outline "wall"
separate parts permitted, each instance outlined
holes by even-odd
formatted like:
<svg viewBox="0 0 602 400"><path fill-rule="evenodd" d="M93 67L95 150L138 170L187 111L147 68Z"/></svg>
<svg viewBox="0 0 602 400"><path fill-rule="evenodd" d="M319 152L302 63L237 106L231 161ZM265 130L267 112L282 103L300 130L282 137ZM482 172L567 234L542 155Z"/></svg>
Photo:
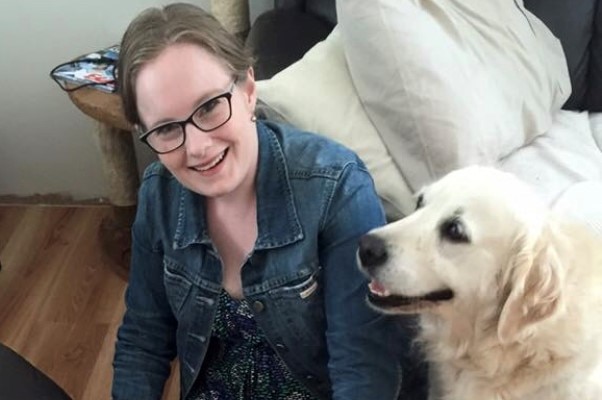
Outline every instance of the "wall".
<svg viewBox="0 0 602 400"><path fill-rule="evenodd" d="M76 108L47 74L54 66L75 56L118 42L129 21L142 9L166 3L158 0L109 0L97 1L59 0L39 0L19 1L0 0L0 195L31 196L37 194L66 194L77 200L106 196L107 190L101 171L101 162L94 135L95 123ZM153 157L144 149L137 145L139 164L145 164ZM190 2L210 10L210 0L195 0Z"/></svg>

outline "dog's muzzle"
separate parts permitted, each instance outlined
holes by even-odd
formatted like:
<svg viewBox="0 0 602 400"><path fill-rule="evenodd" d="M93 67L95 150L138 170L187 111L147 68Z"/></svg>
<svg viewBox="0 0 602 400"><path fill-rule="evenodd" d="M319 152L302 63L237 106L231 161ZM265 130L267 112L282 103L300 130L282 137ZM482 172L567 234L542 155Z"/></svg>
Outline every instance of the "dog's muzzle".
<svg viewBox="0 0 602 400"><path fill-rule="evenodd" d="M385 265L389 259L387 246L387 242L377 235L373 234L366 234L360 238L358 246L358 255L360 266L369 276L372 281L369 286L370 290L367 296L368 302L374 307L384 312L396 314L417 313L430 308L434 307L441 302L448 301L454 298L454 293L449 289L445 288L416 296L406 296L399 294L392 294L382 284L378 282L378 268Z"/></svg>

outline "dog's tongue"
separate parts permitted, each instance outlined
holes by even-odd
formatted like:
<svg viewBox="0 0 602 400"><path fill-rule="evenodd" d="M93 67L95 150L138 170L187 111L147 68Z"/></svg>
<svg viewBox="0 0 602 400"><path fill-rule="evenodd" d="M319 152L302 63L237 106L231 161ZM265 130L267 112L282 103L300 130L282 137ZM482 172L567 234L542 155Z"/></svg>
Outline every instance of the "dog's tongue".
<svg viewBox="0 0 602 400"><path fill-rule="evenodd" d="M372 280L369 285L369 288L371 292L379 296L387 296L390 294L388 290L380 283L374 280Z"/></svg>

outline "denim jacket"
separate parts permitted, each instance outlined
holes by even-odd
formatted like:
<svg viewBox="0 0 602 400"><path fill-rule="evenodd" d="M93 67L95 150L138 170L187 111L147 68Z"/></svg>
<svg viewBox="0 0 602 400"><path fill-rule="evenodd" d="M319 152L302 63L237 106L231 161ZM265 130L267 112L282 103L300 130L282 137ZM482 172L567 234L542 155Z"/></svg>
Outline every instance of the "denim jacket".
<svg viewBox="0 0 602 400"><path fill-rule="evenodd" d="M320 399L361 400L391 400L396 398L401 380L399 346L408 339L395 321L372 310L366 305L367 281L356 266L356 247L359 236L384 222L384 216L370 176L361 160L352 152L327 139L286 126L259 121L257 125L259 140L259 158L256 178L258 236L252 252L244 263L241 273L244 297L248 300L257 322L272 347L297 379ZM126 299L127 310L118 333L116 348L112 394L114 399L160 399L164 383L170 372L170 361L177 356L180 362L181 396L186 397L199 373L210 339L222 274L219 257L209 237L202 196L186 189L158 162L147 168L140 191L137 215L133 228L132 261Z"/></svg>

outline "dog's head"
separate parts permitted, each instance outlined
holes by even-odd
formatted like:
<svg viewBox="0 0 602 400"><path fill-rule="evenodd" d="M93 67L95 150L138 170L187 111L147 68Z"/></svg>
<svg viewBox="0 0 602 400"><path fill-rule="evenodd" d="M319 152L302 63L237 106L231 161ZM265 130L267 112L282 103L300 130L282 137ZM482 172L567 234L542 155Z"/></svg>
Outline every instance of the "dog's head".
<svg viewBox="0 0 602 400"><path fill-rule="evenodd" d="M559 304L560 269L554 248L549 240L551 234L547 207L528 187L512 175L487 167L468 167L453 172L419 192L416 211L403 219L372 231L361 238L358 253L359 266L371 279L369 301L375 308L388 313L402 313L435 312L443 306L462 307L469 305L488 307L496 314L498 334L501 340L509 340L522 332L526 327L551 315Z"/></svg>

